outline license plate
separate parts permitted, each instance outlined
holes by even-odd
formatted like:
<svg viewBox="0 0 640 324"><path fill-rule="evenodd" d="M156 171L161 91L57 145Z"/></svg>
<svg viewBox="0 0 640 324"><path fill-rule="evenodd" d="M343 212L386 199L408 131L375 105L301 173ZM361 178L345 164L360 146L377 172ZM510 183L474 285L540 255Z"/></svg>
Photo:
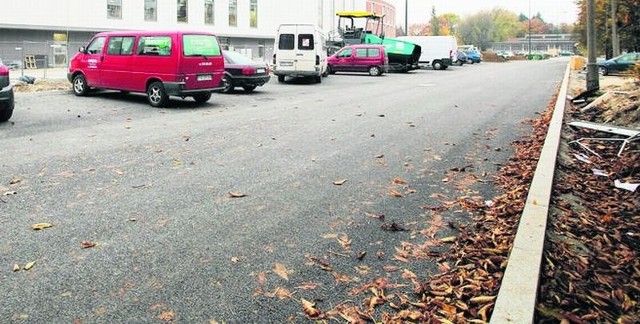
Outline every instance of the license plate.
<svg viewBox="0 0 640 324"><path fill-rule="evenodd" d="M261 68L257 68L259 69L256 69L256 73L264 73L266 72L265 69Z"/></svg>
<svg viewBox="0 0 640 324"><path fill-rule="evenodd" d="M284 66L293 66L293 62L284 61L279 63L281 64L279 65Z"/></svg>
<svg viewBox="0 0 640 324"><path fill-rule="evenodd" d="M205 74L201 75L197 75L197 80L200 81L208 81L212 80L212 75L210 74Z"/></svg>

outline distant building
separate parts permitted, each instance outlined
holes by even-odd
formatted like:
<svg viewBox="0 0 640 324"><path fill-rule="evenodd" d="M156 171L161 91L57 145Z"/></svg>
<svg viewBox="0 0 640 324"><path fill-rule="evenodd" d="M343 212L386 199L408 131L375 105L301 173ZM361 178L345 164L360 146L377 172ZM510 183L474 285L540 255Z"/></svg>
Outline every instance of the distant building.
<svg viewBox="0 0 640 324"><path fill-rule="evenodd" d="M35 56L39 63L51 66L66 66L69 58L96 32L112 30L152 30L181 29L210 31L216 33L225 49L238 51L257 60L269 60L273 52L273 45L277 27L283 23L310 23L318 25L330 36L337 27L336 11L362 11L366 10L385 15L386 36L395 36L395 8L385 1L379 0L89 0L22 0L18 1L3 1L0 17L0 57L5 61L23 61L24 55Z"/></svg>
<svg viewBox="0 0 640 324"><path fill-rule="evenodd" d="M532 34L524 37L502 42L497 42L489 43L488 49L489 48L495 51L505 51L522 52L529 53L529 45L531 45L531 52L542 52L556 54L562 51L574 52L576 42L571 34Z"/></svg>

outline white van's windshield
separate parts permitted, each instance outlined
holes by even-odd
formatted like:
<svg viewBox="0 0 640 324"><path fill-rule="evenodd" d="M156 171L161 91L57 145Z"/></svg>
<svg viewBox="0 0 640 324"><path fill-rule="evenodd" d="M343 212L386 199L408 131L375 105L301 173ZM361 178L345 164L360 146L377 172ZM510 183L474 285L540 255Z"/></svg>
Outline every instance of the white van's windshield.
<svg viewBox="0 0 640 324"><path fill-rule="evenodd" d="M217 56L221 55L220 47L215 36L211 35L183 35L183 50L185 56Z"/></svg>

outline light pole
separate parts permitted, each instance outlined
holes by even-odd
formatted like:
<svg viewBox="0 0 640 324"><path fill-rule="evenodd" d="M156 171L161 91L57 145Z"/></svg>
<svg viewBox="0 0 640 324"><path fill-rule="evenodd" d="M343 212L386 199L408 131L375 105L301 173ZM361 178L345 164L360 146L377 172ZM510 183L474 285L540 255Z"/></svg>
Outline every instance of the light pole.
<svg viewBox="0 0 640 324"><path fill-rule="evenodd" d="M405 35L409 36L408 31L408 0L405 0Z"/></svg>
<svg viewBox="0 0 640 324"><path fill-rule="evenodd" d="M528 39L529 59L531 59L531 48L532 44L531 35L531 0L529 0L528 26L528 32L529 36Z"/></svg>
<svg viewBox="0 0 640 324"><path fill-rule="evenodd" d="M596 60L596 41L595 18L595 0L587 0L587 38L588 56L586 85L587 91L597 91L599 88L599 81L598 68Z"/></svg>

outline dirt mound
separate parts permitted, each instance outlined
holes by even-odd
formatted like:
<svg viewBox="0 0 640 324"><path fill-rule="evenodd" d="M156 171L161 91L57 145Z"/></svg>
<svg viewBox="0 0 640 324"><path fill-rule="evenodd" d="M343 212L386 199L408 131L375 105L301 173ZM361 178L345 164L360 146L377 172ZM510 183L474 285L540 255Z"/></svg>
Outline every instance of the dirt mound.
<svg viewBox="0 0 640 324"><path fill-rule="evenodd" d="M40 92L44 91L65 90L71 90L71 84L66 80L56 80L40 79L36 79L33 84L29 84L25 82L20 81L14 84L13 88L15 92Z"/></svg>

